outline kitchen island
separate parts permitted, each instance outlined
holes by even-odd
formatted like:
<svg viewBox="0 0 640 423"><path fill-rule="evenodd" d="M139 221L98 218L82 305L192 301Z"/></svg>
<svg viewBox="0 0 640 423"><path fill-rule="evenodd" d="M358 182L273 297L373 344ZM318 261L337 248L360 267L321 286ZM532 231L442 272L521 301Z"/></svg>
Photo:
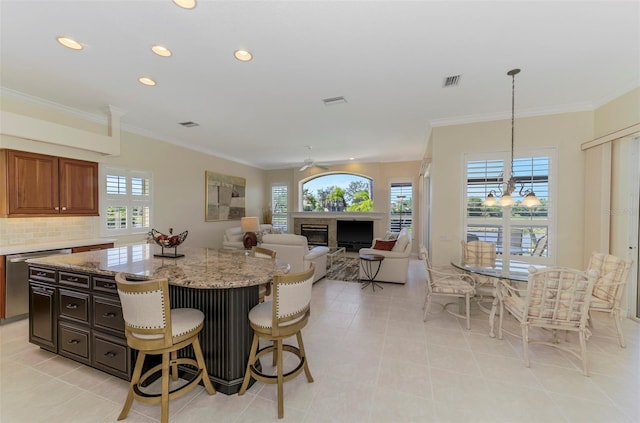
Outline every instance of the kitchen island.
<svg viewBox="0 0 640 423"><path fill-rule="evenodd" d="M124 327L113 277L121 271L130 279L147 279L168 278L172 308L189 307L201 310L205 315L204 329L201 334L201 342L210 379L218 391L228 394L236 393L241 386L253 336L248 319L248 311L258 303L258 286L271 281L275 273L287 273L290 266L282 261L247 256L243 250L220 250L203 248L181 247L180 251L185 257L173 258L153 257L161 248L151 244L139 244L94 251L28 260L31 298L30 341L52 351L124 378L130 377L131 352L124 341ZM40 293L47 290L50 320L44 319L38 308L43 302ZM47 338L47 342L42 343L40 338Z"/></svg>

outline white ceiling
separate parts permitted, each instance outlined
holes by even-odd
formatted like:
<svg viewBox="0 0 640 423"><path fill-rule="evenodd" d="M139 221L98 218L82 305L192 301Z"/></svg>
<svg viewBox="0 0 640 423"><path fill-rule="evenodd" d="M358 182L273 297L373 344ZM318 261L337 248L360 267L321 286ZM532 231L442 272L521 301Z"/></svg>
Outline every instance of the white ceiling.
<svg viewBox="0 0 640 423"><path fill-rule="evenodd" d="M509 117L511 108L511 79L505 72L517 67L523 70L516 78L516 116L592 109L640 85L640 7L638 1L238 1L200 0L194 10L181 9L168 0L139 1L108 0L0 0L1 84L3 95L29 95L103 118L107 104L127 111L122 118L123 128L266 169L299 167L309 155L305 146L311 145L313 159L324 164L339 163L353 157L362 162L421 160L431 126ZM58 35L72 36L86 47L79 52L66 49L55 42ZM156 42L172 49L172 58L160 58L149 51ZM241 47L252 51L254 60L243 63L233 58L233 52ZM442 88L445 76L462 74L458 87ZM347 104L324 106L322 99L344 95ZM158 81L155 87L142 86L136 79L146 75ZM178 122L195 121L199 127L183 128Z"/></svg>

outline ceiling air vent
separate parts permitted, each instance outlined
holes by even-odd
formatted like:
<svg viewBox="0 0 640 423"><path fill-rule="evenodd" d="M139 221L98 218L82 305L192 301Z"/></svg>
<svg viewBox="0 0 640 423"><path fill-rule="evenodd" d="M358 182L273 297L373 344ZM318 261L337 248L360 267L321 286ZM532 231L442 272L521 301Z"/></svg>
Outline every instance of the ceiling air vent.
<svg viewBox="0 0 640 423"><path fill-rule="evenodd" d="M345 98L342 96L338 96L340 97L327 98L322 100L325 106L329 106L346 103L347 102Z"/></svg>
<svg viewBox="0 0 640 423"><path fill-rule="evenodd" d="M185 127L194 127L199 126L199 124L191 121L186 121L188 122L184 122L178 123L181 125Z"/></svg>
<svg viewBox="0 0 640 423"><path fill-rule="evenodd" d="M454 76L449 76L444 79L443 87L448 87L455 86L459 85L461 75L452 75Z"/></svg>

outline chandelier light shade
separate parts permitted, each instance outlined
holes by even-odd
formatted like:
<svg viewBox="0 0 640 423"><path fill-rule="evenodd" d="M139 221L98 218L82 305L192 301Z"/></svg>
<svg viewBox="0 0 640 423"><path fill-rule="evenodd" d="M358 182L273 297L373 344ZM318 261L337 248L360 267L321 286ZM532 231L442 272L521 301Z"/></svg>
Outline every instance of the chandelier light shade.
<svg viewBox="0 0 640 423"><path fill-rule="evenodd" d="M510 170L511 174L508 181L503 180L504 188L497 187L502 197L498 200L494 194L497 194L495 190L491 190L481 205L488 207L497 206L506 207L513 206L515 202L511 194L516 190L517 181L513 175L514 151L515 105L515 75L519 74L521 69L513 69L506 73L512 77L512 97L511 130L511 165ZM540 206L541 203L532 190L528 190L524 191L524 185L521 181L519 195L525 197L520 205L528 207L533 207Z"/></svg>

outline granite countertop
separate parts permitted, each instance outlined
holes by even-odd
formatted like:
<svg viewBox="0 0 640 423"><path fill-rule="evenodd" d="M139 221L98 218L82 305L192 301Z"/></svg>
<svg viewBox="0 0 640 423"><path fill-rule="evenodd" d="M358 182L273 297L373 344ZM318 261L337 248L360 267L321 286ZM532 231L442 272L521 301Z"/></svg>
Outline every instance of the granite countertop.
<svg viewBox="0 0 640 423"><path fill-rule="evenodd" d="M171 258L153 257L161 251L160 247L153 244L137 244L102 250L30 259L28 263L70 271L111 276L121 271L131 278L146 279L167 278L172 285L203 289L218 289L244 287L271 282L274 273L288 273L290 265L278 259L275 263L270 259L247 256L244 250L224 250L190 247L179 247L177 252L185 257Z"/></svg>

